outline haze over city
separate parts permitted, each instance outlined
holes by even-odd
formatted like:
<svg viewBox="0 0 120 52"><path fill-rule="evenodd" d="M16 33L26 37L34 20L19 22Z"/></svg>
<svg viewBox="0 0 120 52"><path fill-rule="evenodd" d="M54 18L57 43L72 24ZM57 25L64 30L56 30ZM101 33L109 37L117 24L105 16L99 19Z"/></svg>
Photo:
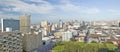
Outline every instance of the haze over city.
<svg viewBox="0 0 120 52"><path fill-rule="evenodd" d="M28 0L30 1L26 0L0 0L0 16L1 16L0 18L19 18L19 15L26 13L31 15L32 23L33 24L39 23L40 21L41 20L56 21L60 20L58 19L67 20L76 19L80 20L89 21L99 21L108 19L107 20L107 21L112 20L119 20L120 18L120 9L119 5L120 0Z"/></svg>
<svg viewBox="0 0 120 52"><path fill-rule="evenodd" d="M0 52L120 52L120 9L119 5L120 0L0 0Z"/></svg>

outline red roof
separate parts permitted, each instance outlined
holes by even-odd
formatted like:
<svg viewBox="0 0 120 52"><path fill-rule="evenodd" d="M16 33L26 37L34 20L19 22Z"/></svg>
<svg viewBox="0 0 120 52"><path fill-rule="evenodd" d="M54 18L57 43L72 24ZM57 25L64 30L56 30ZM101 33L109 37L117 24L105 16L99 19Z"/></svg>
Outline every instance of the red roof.
<svg viewBox="0 0 120 52"><path fill-rule="evenodd" d="M114 40L118 45L119 47L120 45L120 40Z"/></svg>

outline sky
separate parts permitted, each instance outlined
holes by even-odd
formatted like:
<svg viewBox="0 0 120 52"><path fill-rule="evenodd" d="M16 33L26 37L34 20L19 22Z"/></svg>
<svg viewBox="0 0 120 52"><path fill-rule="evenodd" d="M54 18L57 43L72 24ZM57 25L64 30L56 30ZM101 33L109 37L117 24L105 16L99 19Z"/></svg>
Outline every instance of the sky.
<svg viewBox="0 0 120 52"><path fill-rule="evenodd" d="M120 0L0 0L0 18L12 18L19 19L19 16L26 13L27 14L31 15L31 23L33 24L40 23L41 20L46 20L54 22L61 20L59 19L64 20L77 20L92 21L100 21L107 20L105 21L116 20L120 20Z"/></svg>

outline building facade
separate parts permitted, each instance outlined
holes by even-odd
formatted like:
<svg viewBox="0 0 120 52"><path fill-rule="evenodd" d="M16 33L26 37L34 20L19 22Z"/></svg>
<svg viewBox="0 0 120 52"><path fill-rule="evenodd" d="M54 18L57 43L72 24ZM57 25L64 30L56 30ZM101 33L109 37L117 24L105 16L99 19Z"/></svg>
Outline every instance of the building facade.
<svg viewBox="0 0 120 52"><path fill-rule="evenodd" d="M43 27L44 27L48 26L48 22L44 20L40 22L40 26Z"/></svg>
<svg viewBox="0 0 120 52"><path fill-rule="evenodd" d="M23 39L23 47L24 51L30 52L31 50L31 52L35 50L33 49L36 49L40 47L42 43L42 37L41 32L33 32L35 33L30 33L24 34Z"/></svg>
<svg viewBox="0 0 120 52"><path fill-rule="evenodd" d="M24 14L20 16L20 32L25 33L30 32L30 15L26 14Z"/></svg>
<svg viewBox="0 0 120 52"><path fill-rule="evenodd" d="M63 24L62 20L59 20L59 28L63 28Z"/></svg>
<svg viewBox="0 0 120 52"><path fill-rule="evenodd" d="M3 32L5 33L1 33L0 36L0 52L23 52L22 43L22 37L21 33L17 32Z"/></svg>
<svg viewBox="0 0 120 52"><path fill-rule="evenodd" d="M43 37L48 36L48 31L43 29L41 30L42 34Z"/></svg>
<svg viewBox="0 0 120 52"><path fill-rule="evenodd" d="M72 32L68 31L64 32L62 34L62 41L70 41L70 40L73 36Z"/></svg>
<svg viewBox="0 0 120 52"><path fill-rule="evenodd" d="M6 28L9 28L13 31L20 30L20 25L19 20L13 19L1 19L1 28L2 32L6 31Z"/></svg>
<svg viewBox="0 0 120 52"><path fill-rule="evenodd" d="M119 28L120 26L120 21L119 23Z"/></svg>

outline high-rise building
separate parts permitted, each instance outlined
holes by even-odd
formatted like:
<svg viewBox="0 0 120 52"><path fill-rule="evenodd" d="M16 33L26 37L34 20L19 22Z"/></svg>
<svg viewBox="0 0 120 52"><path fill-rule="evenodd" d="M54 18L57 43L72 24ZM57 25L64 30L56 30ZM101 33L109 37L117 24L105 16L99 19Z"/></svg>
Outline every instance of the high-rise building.
<svg viewBox="0 0 120 52"><path fill-rule="evenodd" d="M48 36L48 31L44 29L41 30L42 34L43 38L44 36Z"/></svg>
<svg viewBox="0 0 120 52"><path fill-rule="evenodd" d="M42 36L41 32L34 32L32 33L28 33L24 34L23 39L23 50L26 51L31 52L35 50L35 49L40 47L42 44L41 40L42 42Z"/></svg>
<svg viewBox="0 0 120 52"><path fill-rule="evenodd" d="M63 28L63 24L62 20L59 20L59 28Z"/></svg>
<svg viewBox="0 0 120 52"><path fill-rule="evenodd" d="M120 21L119 23L119 28L120 26Z"/></svg>
<svg viewBox="0 0 120 52"><path fill-rule="evenodd" d="M52 26L51 24L51 31L55 31L56 28L54 23Z"/></svg>
<svg viewBox="0 0 120 52"><path fill-rule="evenodd" d="M2 32L4 33L0 33L0 52L23 52L23 51L22 44L23 46L22 41L22 34L18 32Z"/></svg>
<svg viewBox="0 0 120 52"><path fill-rule="evenodd" d="M43 28L46 30L47 30L48 34L51 32L51 25L49 25Z"/></svg>
<svg viewBox="0 0 120 52"><path fill-rule="evenodd" d="M72 32L68 31L66 31L62 33L62 41L70 41L70 40L73 36Z"/></svg>
<svg viewBox="0 0 120 52"><path fill-rule="evenodd" d="M20 16L20 32L25 33L31 32L30 31L30 15L26 14L24 14Z"/></svg>
<svg viewBox="0 0 120 52"><path fill-rule="evenodd" d="M19 20L13 19L1 19L1 28L2 32L6 31L7 28L11 29L11 31L21 30L20 29L20 27Z"/></svg>
<svg viewBox="0 0 120 52"><path fill-rule="evenodd" d="M44 20L40 22L41 27L44 27L48 25L48 22Z"/></svg>
<svg viewBox="0 0 120 52"><path fill-rule="evenodd" d="M118 22L118 26L120 27L120 22Z"/></svg>

